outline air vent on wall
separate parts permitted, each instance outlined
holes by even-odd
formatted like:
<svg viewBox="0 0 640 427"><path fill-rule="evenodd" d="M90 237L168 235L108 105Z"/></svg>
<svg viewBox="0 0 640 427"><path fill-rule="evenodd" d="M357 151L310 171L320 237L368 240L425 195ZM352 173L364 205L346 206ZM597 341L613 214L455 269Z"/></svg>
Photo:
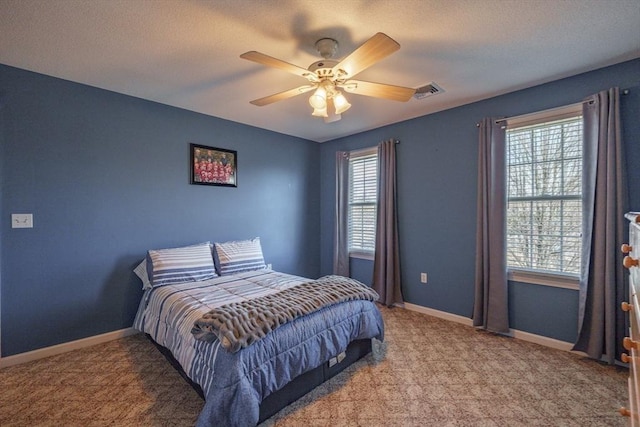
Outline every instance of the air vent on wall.
<svg viewBox="0 0 640 427"><path fill-rule="evenodd" d="M418 100L434 95L444 92L444 89L438 85L434 81L428 84L417 89L413 97Z"/></svg>

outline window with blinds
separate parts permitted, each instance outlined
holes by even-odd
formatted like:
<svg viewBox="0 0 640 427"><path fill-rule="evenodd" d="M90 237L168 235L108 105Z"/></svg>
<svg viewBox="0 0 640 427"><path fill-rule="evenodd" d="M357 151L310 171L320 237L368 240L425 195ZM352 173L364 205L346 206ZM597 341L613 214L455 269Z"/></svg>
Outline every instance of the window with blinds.
<svg viewBox="0 0 640 427"><path fill-rule="evenodd" d="M581 267L582 181L582 119L580 110L574 108L572 114L565 113L557 117L545 117L522 124L508 124L507 133L507 265L509 269L519 269L542 273L578 275Z"/></svg>
<svg viewBox="0 0 640 427"><path fill-rule="evenodd" d="M377 191L377 148L351 153L349 160L349 188L348 229L349 255L356 255L371 256L375 250Z"/></svg>

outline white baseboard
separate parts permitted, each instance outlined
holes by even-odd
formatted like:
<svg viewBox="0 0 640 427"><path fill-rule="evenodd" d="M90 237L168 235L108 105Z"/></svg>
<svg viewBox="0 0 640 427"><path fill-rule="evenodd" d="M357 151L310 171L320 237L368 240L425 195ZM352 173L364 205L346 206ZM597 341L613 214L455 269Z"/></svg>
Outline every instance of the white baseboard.
<svg viewBox="0 0 640 427"><path fill-rule="evenodd" d="M6 357L0 357L0 368L16 365L67 352L91 346L132 335L140 332L131 327L90 337L48 347Z"/></svg>
<svg viewBox="0 0 640 427"><path fill-rule="evenodd" d="M472 319L462 316L438 310L426 307L405 302L404 304L404 308L413 311L418 312L442 319L451 321L469 326L473 325Z"/></svg>
<svg viewBox="0 0 640 427"><path fill-rule="evenodd" d="M572 351L573 343L563 341L547 337L513 329L510 329L510 333L512 337L526 341L542 345L548 347L560 350L567 351Z"/></svg>
<svg viewBox="0 0 640 427"><path fill-rule="evenodd" d="M548 347L565 351L571 351L573 344L571 343L551 338L514 329L510 329L509 335L517 339L534 343ZM422 313L435 317L463 324L469 326L473 326L473 321L469 318L430 308L405 302L403 305L405 309Z"/></svg>

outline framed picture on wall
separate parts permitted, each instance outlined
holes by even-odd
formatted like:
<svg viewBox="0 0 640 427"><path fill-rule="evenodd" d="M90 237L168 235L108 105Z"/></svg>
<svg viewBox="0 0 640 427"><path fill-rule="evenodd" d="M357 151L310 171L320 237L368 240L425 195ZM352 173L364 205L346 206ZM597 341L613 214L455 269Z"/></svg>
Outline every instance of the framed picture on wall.
<svg viewBox="0 0 640 427"><path fill-rule="evenodd" d="M190 146L190 183L198 185L207 185L220 186L237 187L237 151L212 147L192 143Z"/></svg>

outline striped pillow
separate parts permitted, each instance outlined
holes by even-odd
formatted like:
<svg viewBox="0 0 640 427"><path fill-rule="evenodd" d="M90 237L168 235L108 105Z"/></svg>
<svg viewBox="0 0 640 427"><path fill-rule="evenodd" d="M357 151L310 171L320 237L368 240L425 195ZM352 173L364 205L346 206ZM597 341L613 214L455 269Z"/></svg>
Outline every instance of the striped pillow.
<svg viewBox="0 0 640 427"><path fill-rule="evenodd" d="M259 238L255 238L250 240L237 241L233 241L222 243L215 243L214 246L218 271L221 276L242 272L264 269L266 268Z"/></svg>
<svg viewBox="0 0 640 427"><path fill-rule="evenodd" d="M147 268L150 282L154 287L159 286L180 283L206 280L217 277L212 256L210 243L206 242L201 244L178 248L154 250L149 250L147 256Z"/></svg>

